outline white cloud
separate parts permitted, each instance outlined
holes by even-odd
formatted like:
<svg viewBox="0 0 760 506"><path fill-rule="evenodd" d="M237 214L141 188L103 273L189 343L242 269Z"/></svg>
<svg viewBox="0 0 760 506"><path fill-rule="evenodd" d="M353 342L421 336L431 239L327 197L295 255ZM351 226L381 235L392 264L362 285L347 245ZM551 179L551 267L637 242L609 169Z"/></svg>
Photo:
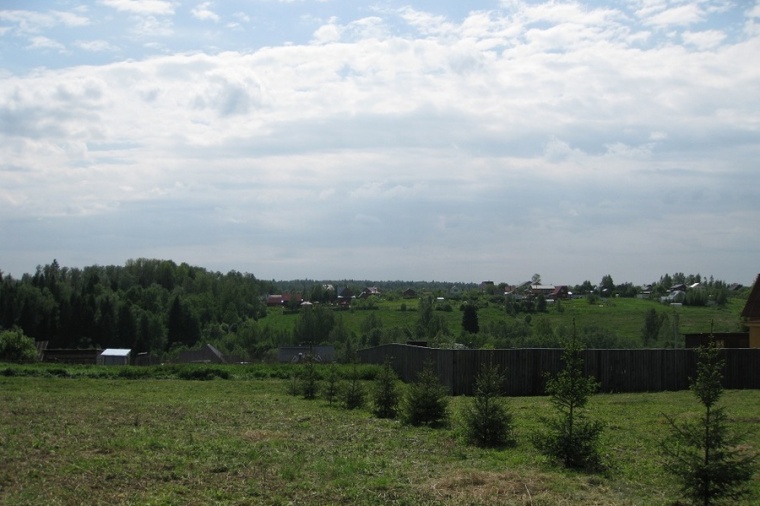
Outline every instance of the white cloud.
<svg viewBox="0 0 760 506"><path fill-rule="evenodd" d="M98 40L83 40L75 41L74 44L77 47L89 52L99 52L112 51L118 49L117 47L113 45L109 42L105 40L100 39Z"/></svg>
<svg viewBox="0 0 760 506"><path fill-rule="evenodd" d="M400 10L400 16L410 25L419 30L422 35L444 35L451 32L454 28L454 24L447 21L444 16L434 15L427 12L416 10L410 7L406 7Z"/></svg>
<svg viewBox="0 0 760 506"><path fill-rule="evenodd" d="M714 48L720 45L727 36L724 32L717 30L704 30L706 31L694 32L687 31L682 33L681 36L686 44L694 45L698 50L705 50Z"/></svg>
<svg viewBox="0 0 760 506"><path fill-rule="evenodd" d="M191 14L196 18L203 21L209 21L218 22L220 18L218 14L217 14L211 10L211 2L203 2L191 10Z"/></svg>
<svg viewBox="0 0 760 506"><path fill-rule="evenodd" d="M52 10L50 11L42 12L23 10L0 10L0 21L11 23L18 32L26 34L34 34L39 33L46 29L58 26L75 27L80 27L88 25L90 21L88 17L70 12Z"/></svg>
<svg viewBox="0 0 760 506"><path fill-rule="evenodd" d="M42 36L32 36L29 40L30 44L26 47L33 49L53 49L61 51L65 50L65 46L62 44L52 39Z"/></svg>
<svg viewBox="0 0 760 506"><path fill-rule="evenodd" d="M133 32L137 37L153 36L168 37L174 34L173 23L171 18L158 18L154 16L140 16L131 18L134 23L133 28Z"/></svg>
<svg viewBox="0 0 760 506"><path fill-rule="evenodd" d="M701 7L695 3L691 3L686 5L681 5L674 7L661 9L657 8L649 8L640 10L638 14L642 16L643 22L647 24L662 28L673 26L688 26L699 22L704 19L704 13Z"/></svg>
<svg viewBox="0 0 760 506"><path fill-rule="evenodd" d="M332 18L328 23L321 26L314 32L313 36L312 43L317 44L326 44L340 41L342 29L337 23L337 18Z"/></svg>
<svg viewBox="0 0 760 506"><path fill-rule="evenodd" d="M143 15L170 15L174 14L175 6L174 2L162 0L99 0L102 4L120 11Z"/></svg>

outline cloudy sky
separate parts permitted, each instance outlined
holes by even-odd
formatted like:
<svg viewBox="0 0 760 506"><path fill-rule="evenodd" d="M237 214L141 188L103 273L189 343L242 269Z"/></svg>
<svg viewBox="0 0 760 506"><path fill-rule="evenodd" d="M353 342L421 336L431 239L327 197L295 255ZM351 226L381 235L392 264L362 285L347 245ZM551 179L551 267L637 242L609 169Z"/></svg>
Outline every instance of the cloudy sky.
<svg viewBox="0 0 760 506"><path fill-rule="evenodd" d="M17 277L55 259L64 266L123 264L128 258L166 258L224 272L234 269L265 279L377 279L520 282L539 272L546 283L573 284L611 274L616 282L644 283L677 271L750 284L760 270L760 2L745 0L498 1L422 0L201 0L4 1L0 2L0 270Z"/></svg>

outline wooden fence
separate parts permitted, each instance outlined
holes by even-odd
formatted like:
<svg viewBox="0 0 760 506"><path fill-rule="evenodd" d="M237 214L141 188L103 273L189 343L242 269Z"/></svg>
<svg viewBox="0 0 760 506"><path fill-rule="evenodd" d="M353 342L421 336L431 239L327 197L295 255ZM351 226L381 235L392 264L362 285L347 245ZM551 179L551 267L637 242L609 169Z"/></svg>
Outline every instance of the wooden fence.
<svg viewBox="0 0 760 506"><path fill-rule="evenodd" d="M562 349L457 350L430 348L398 344L391 344L361 350L357 353L363 363L382 364L388 358L399 377L406 382L413 381L426 362L432 365L441 381L453 395L472 395L475 377L483 363L493 362L506 374L505 394L509 396L543 395L547 376L555 374L562 369ZM689 389L689 378L696 375L696 357L693 349L603 349L605 350L583 350L586 374L595 377L600 384L600 393L627 392L648 392ZM730 389L760 389L760 349L722 349L721 353L726 363L724 371L724 387Z"/></svg>

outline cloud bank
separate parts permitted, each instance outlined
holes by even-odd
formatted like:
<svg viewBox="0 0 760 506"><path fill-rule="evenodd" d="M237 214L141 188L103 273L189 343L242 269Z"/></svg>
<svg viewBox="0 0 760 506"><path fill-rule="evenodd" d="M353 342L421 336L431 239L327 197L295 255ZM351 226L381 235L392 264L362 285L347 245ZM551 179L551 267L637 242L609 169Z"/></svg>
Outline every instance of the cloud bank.
<svg viewBox="0 0 760 506"><path fill-rule="evenodd" d="M647 282L665 272L684 271L749 283L758 272L760 206L757 161L760 157L760 68L752 63L760 53L759 10L720 2L629 1L624 8L576 2L504 2L457 16L407 5L364 13L360 16L311 16L303 38L242 50L206 46L212 35L193 50L176 50L191 19L209 29L234 20L238 28L261 20L238 9L225 15L219 3L103 0L101 8L128 14L122 37L101 37L92 13L1 11L3 44L26 44L27 51L76 52L107 59L94 63L6 70L0 78L0 224L5 239L0 250L0 269L18 275L55 258L63 265L122 263L130 257L163 257L222 270L249 271L262 278L347 278L523 281L536 271L549 283L574 283L611 273L617 281ZM121 55L134 42L154 45L154 53L134 59ZM164 27L151 35L137 35L133 27L148 20ZM54 30L65 25L70 42Z"/></svg>

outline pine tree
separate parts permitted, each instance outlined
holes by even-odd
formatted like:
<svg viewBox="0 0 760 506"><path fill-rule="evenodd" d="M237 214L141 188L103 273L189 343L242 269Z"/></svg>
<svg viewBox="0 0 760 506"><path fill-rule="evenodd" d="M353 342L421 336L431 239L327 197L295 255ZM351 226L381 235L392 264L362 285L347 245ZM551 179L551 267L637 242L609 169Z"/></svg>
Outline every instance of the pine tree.
<svg viewBox="0 0 760 506"><path fill-rule="evenodd" d="M721 383L724 361L720 356L720 351L711 336L708 345L696 349L697 359L697 375L691 382L690 388L705 409L699 421L678 423L673 416L664 415L670 427L669 437L662 441L661 447L665 460L665 469L677 477L684 495L697 502L707 506L722 498L738 499L747 493L747 485L753 474L756 455L743 449L739 445L743 439L730 431L725 409L717 404L724 390Z"/></svg>

